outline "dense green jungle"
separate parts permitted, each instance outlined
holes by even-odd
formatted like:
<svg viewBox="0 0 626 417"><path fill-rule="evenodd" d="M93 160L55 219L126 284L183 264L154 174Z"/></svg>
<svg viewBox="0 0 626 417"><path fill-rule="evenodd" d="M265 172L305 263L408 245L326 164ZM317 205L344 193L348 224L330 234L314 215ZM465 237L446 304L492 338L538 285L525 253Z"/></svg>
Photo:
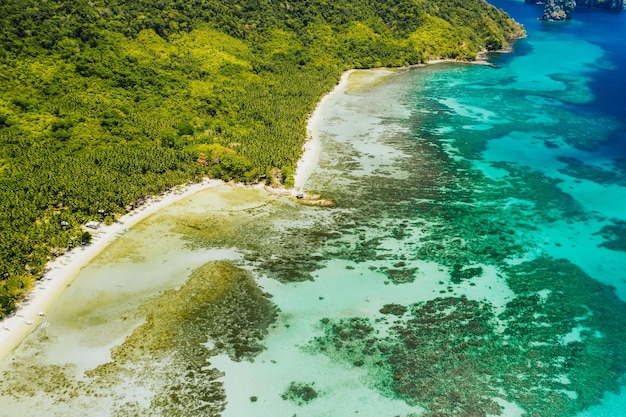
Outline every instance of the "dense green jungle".
<svg viewBox="0 0 626 417"><path fill-rule="evenodd" d="M264 182L288 186L293 184L293 172L306 140L306 122L320 98L336 84L342 72L350 68L394 67L418 64L434 58L473 60L479 51L500 49L525 31L504 13L481 0L246 0L88 0L2 0L0 10L0 317L10 314L43 272L46 262L80 240L82 224L89 220L111 222L145 197L205 176L240 182Z"/></svg>

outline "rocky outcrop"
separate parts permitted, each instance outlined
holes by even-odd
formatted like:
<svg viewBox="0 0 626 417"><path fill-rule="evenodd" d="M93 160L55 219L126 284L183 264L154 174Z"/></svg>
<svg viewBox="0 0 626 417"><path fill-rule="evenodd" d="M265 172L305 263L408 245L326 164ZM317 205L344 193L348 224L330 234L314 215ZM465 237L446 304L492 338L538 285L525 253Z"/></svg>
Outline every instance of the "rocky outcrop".
<svg viewBox="0 0 626 417"><path fill-rule="evenodd" d="M616 10L622 10L624 7L624 0L576 0L576 4L579 6L593 7L609 9Z"/></svg>
<svg viewBox="0 0 626 417"><path fill-rule="evenodd" d="M577 6L601 8L615 10L620 10L624 9L624 0L575 0L575 3ZM547 2L544 0L525 0L525 3L530 4L543 4Z"/></svg>
<svg viewBox="0 0 626 417"><path fill-rule="evenodd" d="M289 189L269 186L264 186L265 190L269 193L275 195L279 195L285 197L289 197L294 200L303 205L321 207L335 207L336 205L335 201L329 198L325 198L319 193L305 191L298 188L293 188Z"/></svg>
<svg viewBox="0 0 626 417"><path fill-rule="evenodd" d="M296 195L297 202L301 204L309 206L326 207L335 207L336 205L335 201L328 198L324 198L321 194L317 193L304 192Z"/></svg>
<svg viewBox="0 0 626 417"><path fill-rule="evenodd" d="M540 20L554 21L558 21L571 19L572 14L576 4L576 0L548 0L545 5L543 14Z"/></svg>

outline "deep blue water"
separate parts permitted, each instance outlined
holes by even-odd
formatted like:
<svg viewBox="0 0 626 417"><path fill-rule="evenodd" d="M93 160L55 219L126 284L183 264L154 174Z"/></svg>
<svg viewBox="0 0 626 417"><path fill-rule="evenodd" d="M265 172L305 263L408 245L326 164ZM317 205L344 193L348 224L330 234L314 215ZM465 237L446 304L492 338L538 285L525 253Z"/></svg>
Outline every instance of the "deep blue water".
<svg viewBox="0 0 626 417"><path fill-rule="evenodd" d="M515 50L509 59L528 53L530 48L527 43L547 35L554 35L567 39L581 39L601 47L606 57L614 66L610 69L594 68L588 72L592 78L588 85L592 89L594 97L592 102L580 106L579 111L590 115L597 114L611 115L622 120L626 120L626 78L623 73L626 68L626 42L623 41L626 35L626 19L623 12L617 12L581 7L575 9L573 21L563 22L544 22L536 19L541 13L542 5L528 5L516 0L491 0L491 4L506 11L515 19L524 25L530 36L528 41L521 41L515 46ZM578 52L572 48L569 52L573 54Z"/></svg>
<svg viewBox="0 0 626 417"><path fill-rule="evenodd" d="M491 57L498 70L450 67L443 71L431 70L420 76L408 96L415 109L413 135L442 147L449 158L468 171L470 180L464 187L474 193L470 203L476 207L500 200L491 220L516 219L517 235L529 245L525 260L536 256L551 260L542 279L547 290L554 277L579 268L591 279L611 286L619 300L607 293L594 302L611 304L604 319L622 328L626 295L626 76L626 14L577 7L572 22L546 22L537 20L543 6L531 6L519 1L493 0L492 4L507 11L526 28L529 37L515 42L513 53ZM561 389L570 391L571 411L558 408L546 390L543 410L520 401L522 408L533 415L579 414L590 417L626 415L624 391L606 380L587 374L587 394L577 388L573 378L567 377ZM596 329L616 346L603 352L605 362L594 371L605 377L615 371L615 382L623 383L624 367L616 364L623 360L624 334ZM573 293L588 285L570 275L565 285ZM525 273L532 276L539 266L521 262L527 266ZM509 274L509 285L518 295L518 283ZM536 307L525 314L541 315L543 309ZM582 303L592 310L594 301L588 299ZM594 394L605 399L601 404L591 399ZM564 273L562 260L574 269ZM544 336L531 342L541 344L549 339ZM574 342L584 342L592 340L583 336ZM563 304L561 311L571 308ZM544 359L535 364L542 366Z"/></svg>
<svg viewBox="0 0 626 417"><path fill-rule="evenodd" d="M441 64L378 76L358 72L347 89L334 94L321 110L317 134L323 142L319 167L306 185L337 201L335 211L304 211L304 224L292 212L288 234L282 235L291 250L301 246L306 252L282 255L265 274L269 279L285 272L279 265L296 265L314 281L290 285L262 282L281 310L277 331L268 333L267 348L254 364L237 364L226 376L227 392L233 397L224 416L291 414L310 417L334 415L401 416L613 417L625 414L626 334L626 69L626 14L577 9L573 21L557 23L537 21L543 9L519 1L492 0L526 27L529 36L516 42L512 53L491 56L493 66ZM303 401L296 392L306 388L320 393L316 399ZM271 400L251 404L246 401L250 394ZM304 265L311 252L321 261ZM272 389L258 389L266 379L273 382ZM283 388L285 403L272 401ZM244 374L249 387L241 388Z"/></svg>
<svg viewBox="0 0 626 417"><path fill-rule="evenodd" d="M382 392L424 406L428 413L459 416L497 413L485 396L502 405L505 415L610 417L626 413L623 385L626 368L626 69L626 14L578 8L571 22L545 22L537 20L542 6L525 5L522 1L498 0L490 2L508 12L527 29L528 37L515 42L513 53L494 55L490 60L496 68L467 65L436 65L402 73L361 93L351 92L329 120L320 180L313 177L313 185L337 198L340 207L354 207L352 234L355 242L345 252L329 251L329 258L371 263L369 269L403 281L399 270L416 266L418 278L396 302L403 305L413 296L414 319L385 325L382 318L369 314L351 318L376 327L381 334L397 334L397 340L371 338L369 343L392 356L378 355L350 340L340 341L328 335L319 349L337 360L393 364L394 384L384 370L374 366L367 375ZM475 329L490 334L491 349L483 352L482 339L451 316L431 315L433 311L468 311L468 318L481 309L495 312L481 323L499 323L499 327ZM422 262L435 262L439 271L448 271L450 281L441 280L440 297L427 302L417 302L430 289L429 278L437 274ZM349 334L355 324L340 318L332 324ZM479 303L461 308L456 302L462 293ZM337 267L320 271L318 278L341 276ZM460 356L453 346L465 343L477 348ZM514 296L495 289L502 278ZM493 387L507 394L498 399ZM425 323L435 323L431 334ZM391 256L388 250L390 240L394 242ZM389 256L402 261L389 264Z"/></svg>

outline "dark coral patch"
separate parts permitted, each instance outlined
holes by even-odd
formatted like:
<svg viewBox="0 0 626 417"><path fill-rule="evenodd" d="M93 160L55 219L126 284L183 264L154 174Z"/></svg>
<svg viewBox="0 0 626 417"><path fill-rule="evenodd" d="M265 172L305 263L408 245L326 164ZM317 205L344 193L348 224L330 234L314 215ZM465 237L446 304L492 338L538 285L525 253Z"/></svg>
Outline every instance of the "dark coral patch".
<svg viewBox="0 0 626 417"><path fill-rule="evenodd" d="M574 415L592 405L599 403L605 392L619 390L618 380L626 371L626 347L623 342L626 337L626 304L619 300L611 287L593 280L569 261L540 258L536 260L507 268L508 284L518 295L505 305L502 313L496 315L490 303L461 297L442 297L405 306L390 303L380 309L381 314L398 316L392 323L383 319L354 318L323 321L325 334L313 341L312 346L336 360L368 369L372 386L385 395L424 407L428 416L486 416L500 413L501 407L495 398L516 403L530 414L551 417Z"/></svg>

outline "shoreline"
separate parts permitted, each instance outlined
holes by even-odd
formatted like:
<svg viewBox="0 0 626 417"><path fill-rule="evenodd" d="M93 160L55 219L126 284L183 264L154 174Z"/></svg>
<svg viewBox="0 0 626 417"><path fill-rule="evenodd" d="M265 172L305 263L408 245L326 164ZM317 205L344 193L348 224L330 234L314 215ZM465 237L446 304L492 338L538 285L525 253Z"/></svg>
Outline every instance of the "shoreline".
<svg viewBox="0 0 626 417"><path fill-rule="evenodd" d="M111 225L101 225L96 231L90 230L94 236L92 242L87 246L74 248L46 264L45 273L41 279L35 282L33 288L11 316L0 319L0 360L4 359L19 346L24 339L38 326L46 324L45 311L72 282L79 272L111 243L131 227L160 210L184 198L201 191L227 183L219 180L205 178L202 182L175 187L164 195L151 197L146 203L124 215ZM317 133L321 117L321 112L333 95L348 88L351 74L360 71L400 71L442 63L462 63L478 65L492 65L484 60L471 62L443 59L435 59L424 64L395 68L350 69L344 72L335 87L321 98L307 122L307 139L303 147L303 153L298 161L294 177L294 187L279 189L265 186L266 191L272 194L291 196L300 196L304 191L304 186L317 166L321 152L321 139ZM262 186L261 182L255 186Z"/></svg>
<svg viewBox="0 0 626 417"><path fill-rule="evenodd" d="M307 122L307 139L303 147L303 152L297 164L294 176L294 185L291 191L292 194L303 190L307 181L317 166L321 152L321 138L316 134L320 118L320 112L334 93L344 90L347 86L350 75L357 70L347 70L342 75L339 81L332 90L326 93L317 104L314 110L311 114Z"/></svg>
<svg viewBox="0 0 626 417"><path fill-rule="evenodd" d="M307 138L303 146L303 152L297 163L294 175L294 186L291 188L280 189L266 186L266 190L272 194L285 195L289 195L294 196L304 191L304 186L316 167L321 153L321 140L318 135L315 135L320 117L320 112L333 94L344 90L348 87L350 74L360 71L397 71L410 70L436 64L449 63L487 66L494 67L493 63L489 62L489 54L508 53L514 52L511 46L494 51L480 51L477 55L475 60L471 61L466 61L447 58L442 58L432 59L422 64L417 64L401 67L385 67L362 69L352 69L344 71L339 81L332 90L326 93L317 104L314 110L311 114L307 122Z"/></svg>
<svg viewBox="0 0 626 417"><path fill-rule="evenodd" d="M48 307L55 302L62 293L73 281L83 268L119 237L125 233L133 226L164 208L182 199L201 191L225 184L222 180L204 178L201 182L175 187L163 195L150 197L147 202L136 209L129 212L110 225L101 225L97 230L90 230L93 236L92 242L88 246L77 247L48 262L45 267L45 272L41 279L35 282L32 289L13 314L0 320L0 360L4 360L8 356L18 347L27 336L39 326L46 326L45 312Z"/></svg>
<svg viewBox="0 0 626 417"><path fill-rule="evenodd" d="M92 233L93 239L89 245L75 248L48 262L45 266L45 272L41 279L37 280L32 288L13 314L0 320L0 360L3 360L21 344L23 340L39 326L46 326L45 312L73 281L83 268L87 265L109 245L135 225L160 210L184 198L204 190L225 184L223 181L205 178L202 182L175 187L163 195L150 197L146 203L127 213L111 225L103 225L93 230L84 228ZM355 70L348 70L343 73L339 83L318 102L307 123L307 140L303 146L303 152L297 164L293 187L289 189L276 190L265 188L270 194L283 193L294 196L302 192L304 185L317 165L321 150L321 140L316 133L320 117L320 111L333 93L346 88L349 76Z"/></svg>

